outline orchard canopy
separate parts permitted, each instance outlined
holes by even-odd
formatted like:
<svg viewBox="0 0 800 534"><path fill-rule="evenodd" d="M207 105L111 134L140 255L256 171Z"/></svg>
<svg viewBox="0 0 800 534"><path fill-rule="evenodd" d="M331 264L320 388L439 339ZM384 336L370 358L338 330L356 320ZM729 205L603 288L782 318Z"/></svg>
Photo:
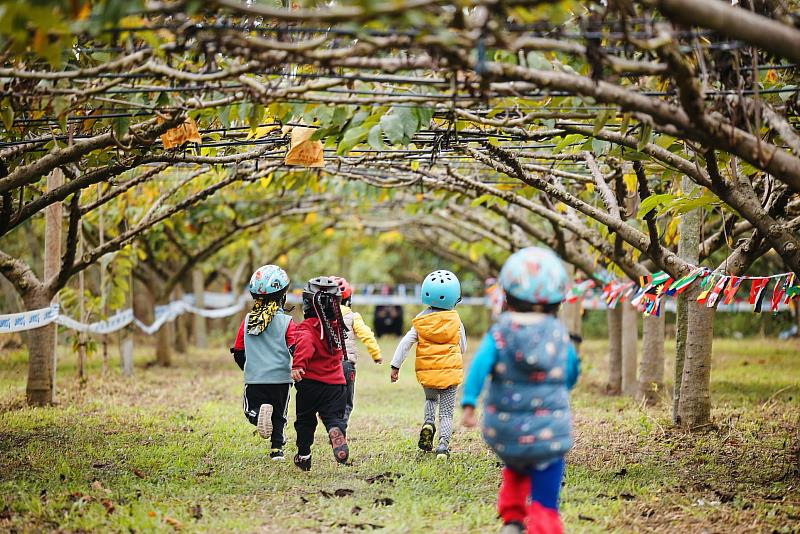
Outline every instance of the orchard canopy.
<svg viewBox="0 0 800 534"><path fill-rule="evenodd" d="M45 308L58 296L64 309L97 320L125 306L131 273L145 282L156 303L166 303L199 267L208 278L236 270L243 256L260 265L336 243L345 248L359 242L401 243L438 256L481 279L495 275L510 251L533 243L553 248L581 279L635 281L658 272L678 281L702 265L723 276L800 272L800 136L797 131L800 36L797 1L619 0L604 2L518 0L302 2L288 6L268 2L210 1L7 1L0 5L0 270L19 295L22 310ZM709 368L714 308L698 304L699 284L693 285L679 305L675 419L693 429L709 422ZM40 405L53 399L52 334L30 337L28 401ZM663 386L663 359L645 383L646 392ZM82 272L100 268L100 282L84 283Z"/></svg>

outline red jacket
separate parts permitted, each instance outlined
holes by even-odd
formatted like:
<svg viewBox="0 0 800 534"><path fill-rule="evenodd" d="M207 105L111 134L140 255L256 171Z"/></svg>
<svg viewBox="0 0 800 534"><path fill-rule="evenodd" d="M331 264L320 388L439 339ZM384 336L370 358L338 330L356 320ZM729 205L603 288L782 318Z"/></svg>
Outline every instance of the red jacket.
<svg viewBox="0 0 800 534"><path fill-rule="evenodd" d="M330 384L346 384L342 366L343 353L341 349L329 349L326 340L320 338L321 327L318 317L306 319L295 327L295 349L292 364L292 370L302 369L304 373L303 378ZM336 328L336 323L332 323L332 327Z"/></svg>

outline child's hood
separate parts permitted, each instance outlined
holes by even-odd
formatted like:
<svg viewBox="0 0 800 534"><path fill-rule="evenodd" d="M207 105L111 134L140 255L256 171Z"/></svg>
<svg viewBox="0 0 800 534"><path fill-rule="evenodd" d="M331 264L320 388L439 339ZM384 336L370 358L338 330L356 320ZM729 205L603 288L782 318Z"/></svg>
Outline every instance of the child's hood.
<svg viewBox="0 0 800 534"><path fill-rule="evenodd" d="M433 312L418 316L413 320L413 324L419 336L423 337L435 343L447 343L451 342L455 339L459 339L461 323L460 318L457 312L453 310L445 310L447 311Z"/></svg>

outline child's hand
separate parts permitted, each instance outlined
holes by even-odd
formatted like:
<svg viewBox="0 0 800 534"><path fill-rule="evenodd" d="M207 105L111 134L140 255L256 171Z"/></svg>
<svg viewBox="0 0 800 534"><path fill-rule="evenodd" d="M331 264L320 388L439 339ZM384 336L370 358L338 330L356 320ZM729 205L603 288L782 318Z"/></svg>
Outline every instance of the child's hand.
<svg viewBox="0 0 800 534"><path fill-rule="evenodd" d="M399 369L396 368L392 368L391 371L390 378L392 383L394 383L398 381L399 373Z"/></svg>
<svg viewBox="0 0 800 534"><path fill-rule="evenodd" d="M293 381L298 382L302 380L302 375L306 372L302 369L292 369L291 372L291 376L293 380Z"/></svg>
<svg viewBox="0 0 800 534"><path fill-rule="evenodd" d="M377 364L381 365L383 362L383 358L381 357L378 358L373 361Z"/></svg>
<svg viewBox="0 0 800 534"><path fill-rule="evenodd" d="M470 406L464 406L462 414L462 425L468 428L472 428L476 426L478 422L475 413L474 407Z"/></svg>

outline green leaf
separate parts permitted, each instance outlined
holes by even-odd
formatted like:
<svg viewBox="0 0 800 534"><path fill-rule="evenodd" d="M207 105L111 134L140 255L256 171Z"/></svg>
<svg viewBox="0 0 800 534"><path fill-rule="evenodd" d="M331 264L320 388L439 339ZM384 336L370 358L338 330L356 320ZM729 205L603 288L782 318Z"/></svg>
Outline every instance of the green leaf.
<svg viewBox="0 0 800 534"><path fill-rule="evenodd" d="M399 143L404 138L404 128L401 120L396 114L387 114L380 118L380 125L384 133L387 137L390 143L395 144Z"/></svg>
<svg viewBox="0 0 800 534"><path fill-rule="evenodd" d="M419 124L419 117L413 108L404 107L402 108L394 108L393 112L398 116L402 124L405 137L410 138L417 132Z"/></svg>
<svg viewBox="0 0 800 534"><path fill-rule="evenodd" d="M366 126L357 126L356 127L352 127L347 130L344 135L338 146L337 153L341 155L345 154L351 150L355 146L368 137L369 130Z"/></svg>
<svg viewBox="0 0 800 534"><path fill-rule="evenodd" d="M663 194L652 195L641 201L637 217L641 219L646 214L653 209L662 204L668 203L674 200L676 197L671 194L667 193Z"/></svg>
<svg viewBox="0 0 800 534"><path fill-rule="evenodd" d="M596 155L602 155L608 150L611 145L609 142L593 138L591 144L592 152Z"/></svg>
<svg viewBox="0 0 800 534"><path fill-rule="evenodd" d="M648 123L643 123L640 132L639 140L637 144L637 150L641 152L644 148L650 141L650 139L652 132L652 125Z"/></svg>
<svg viewBox="0 0 800 534"><path fill-rule="evenodd" d="M564 137L556 146L553 151L557 153L565 149L567 146L582 140L583 136L579 134L571 134Z"/></svg>
<svg viewBox="0 0 800 534"><path fill-rule="evenodd" d="M380 124L376 124L370 128L367 139L370 146L371 147L376 150L383 150L386 148L383 139L383 133Z"/></svg>
<svg viewBox="0 0 800 534"><path fill-rule="evenodd" d="M118 117L113 120L113 128L116 138L120 139L127 133L129 128L130 118L128 117Z"/></svg>
<svg viewBox="0 0 800 534"><path fill-rule="evenodd" d="M613 113L609 110L604 109L599 112L594 121L593 126L592 134L596 136L604 126L611 117Z"/></svg>
<svg viewBox="0 0 800 534"><path fill-rule="evenodd" d="M13 125L14 117L14 110L11 105L9 101L5 98L0 106L0 117L7 131L10 131Z"/></svg>
<svg viewBox="0 0 800 534"><path fill-rule="evenodd" d="M225 128L229 128L231 124L230 119L231 106L224 106L218 110L218 117L221 125Z"/></svg>

